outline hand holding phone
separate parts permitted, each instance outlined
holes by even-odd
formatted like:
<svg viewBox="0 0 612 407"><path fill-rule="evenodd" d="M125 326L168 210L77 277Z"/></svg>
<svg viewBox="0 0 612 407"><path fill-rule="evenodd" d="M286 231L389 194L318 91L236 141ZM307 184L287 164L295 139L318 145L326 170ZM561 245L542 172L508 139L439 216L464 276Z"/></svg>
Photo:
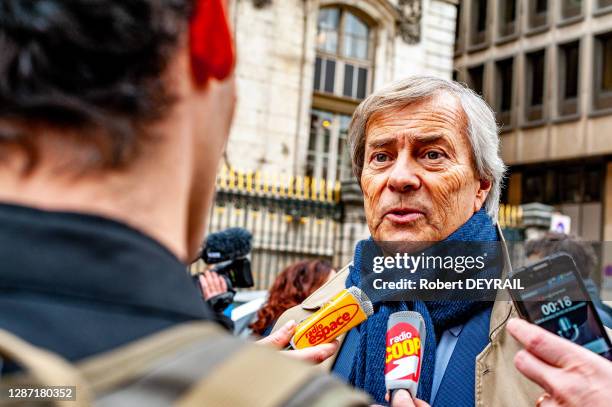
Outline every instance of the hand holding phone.
<svg viewBox="0 0 612 407"><path fill-rule="evenodd" d="M524 289L510 290L511 296L518 312L522 318L549 331L584 347L612 361L612 345L579 274L572 257L565 253L558 253L543 259L529 266L519 269L510 278L520 280L520 285Z"/></svg>
<svg viewBox="0 0 612 407"><path fill-rule="evenodd" d="M515 318L508 322L507 331L526 348L517 353L514 360L514 364L523 375L543 388L547 392L542 397L550 400L543 405L559 405L571 407L587 406L594 407L607 407L612 399L612 388L609 384L612 377L612 363L581 347L560 338L538 327Z"/></svg>

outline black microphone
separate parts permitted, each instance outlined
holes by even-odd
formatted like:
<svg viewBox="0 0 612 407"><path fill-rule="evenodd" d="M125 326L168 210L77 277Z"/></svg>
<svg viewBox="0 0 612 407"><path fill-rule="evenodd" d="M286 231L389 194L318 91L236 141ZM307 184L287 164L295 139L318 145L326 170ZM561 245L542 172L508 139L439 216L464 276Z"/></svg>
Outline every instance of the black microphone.
<svg viewBox="0 0 612 407"><path fill-rule="evenodd" d="M423 358L426 335L425 323L421 314L414 311L402 311L391 314L388 323L386 338L385 383L387 390L391 392L390 402L396 389L406 389L411 394L412 398L416 398Z"/></svg>
<svg viewBox="0 0 612 407"><path fill-rule="evenodd" d="M237 227L233 227L222 231L210 234L207 238L205 247L201 256L203 261L208 264L214 264L222 262L235 260L247 256L251 250L252 234L246 229Z"/></svg>
<svg viewBox="0 0 612 407"><path fill-rule="evenodd" d="M210 270L222 276L226 281L230 292L235 288L249 288L254 286L250 260L248 256L252 248L252 234L246 229L237 227L233 227L222 231L210 234L207 239L204 249L201 255L202 260L208 264L217 264Z"/></svg>

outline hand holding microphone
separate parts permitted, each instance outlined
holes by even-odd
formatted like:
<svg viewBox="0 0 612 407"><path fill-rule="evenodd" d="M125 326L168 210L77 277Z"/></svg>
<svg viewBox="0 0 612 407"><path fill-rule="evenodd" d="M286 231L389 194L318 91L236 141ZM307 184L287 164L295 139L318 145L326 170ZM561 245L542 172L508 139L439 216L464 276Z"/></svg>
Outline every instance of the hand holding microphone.
<svg viewBox="0 0 612 407"><path fill-rule="evenodd" d="M354 286L340 292L316 312L299 323L291 340L291 346L295 349L302 349L334 341L337 337L358 325L367 319L373 312L373 306L371 302L362 290Z"/></svg>

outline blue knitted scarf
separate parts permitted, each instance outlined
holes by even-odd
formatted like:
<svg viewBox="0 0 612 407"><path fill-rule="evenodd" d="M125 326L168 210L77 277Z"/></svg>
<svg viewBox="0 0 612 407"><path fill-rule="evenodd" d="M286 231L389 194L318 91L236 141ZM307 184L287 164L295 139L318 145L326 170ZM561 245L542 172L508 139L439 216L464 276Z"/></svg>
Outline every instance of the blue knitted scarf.
<svg viewBox="0 0 612 407"><path fill-rule="evenodd" d="M481 301L418 301L405 302L385 302L375 303L375 312L369 319L359 326L360 340L349 378L349 382L356 387L367 391L378 403L385 404L384 398L386 391L384 379L385 339L388 319L391 314L398 311L411 310L421 313L424 318L427 331L424 355L417 397L428 402L431 396L437 341L436 336L452 327L463 324L479 311L491 306L491 302ZM499 240L496 229L491 219L483 209L476 213L463 225L449 236L445 241L490 242ZM360 272L367 244L372 244L371 238L357 243L353 264L346 282L347 287L360 285ZM466 366L466 372L474 371L474 366ZM493 270L498 276L501 270Z"/></svg>

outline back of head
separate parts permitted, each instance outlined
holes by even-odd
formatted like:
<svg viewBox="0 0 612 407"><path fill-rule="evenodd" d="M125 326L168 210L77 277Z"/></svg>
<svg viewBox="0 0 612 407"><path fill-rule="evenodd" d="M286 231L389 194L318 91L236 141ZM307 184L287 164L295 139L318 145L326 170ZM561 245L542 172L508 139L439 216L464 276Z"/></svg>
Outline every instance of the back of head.
<svg viewBox="0 0 612 407"><path fill-rule="evenodd" d="M582 277L586 279L595 268L598 262L595 252L592 245L575 235L571 235L555 232L547 232L543 237L527 241L525 245L525 253L527 257L537 257L538 259L552 255L561 252L566 252L572 257Z"/></svg>
<svg viewBox="0 0 612 407"><path fill-rule="evenodd" d="M269 296L266 304L259 311L257 315L257 321L250 326L256 334L262 334L283 312L292 307L299 304L328 280L333 269L330 264L325 261L319 260L304 260L293 264L284 269L276 278L269 292Z"/></svg>
<svg viewBox="0 0 612 407"><path fill-rule="evenodd" d="M161 117L171 102L172 96L164 82L163 72L181 36L187 28L193 0L0 0L0 47L2 54L0 61L0 148L8 145L23 148L29 153L30 165L35 164L37 139L40 135L39 127L62 131L79 130L74 141L91 146L89 160L93 164L101 166L118 166L130 160L136 151L139 127Z"/></svg>

